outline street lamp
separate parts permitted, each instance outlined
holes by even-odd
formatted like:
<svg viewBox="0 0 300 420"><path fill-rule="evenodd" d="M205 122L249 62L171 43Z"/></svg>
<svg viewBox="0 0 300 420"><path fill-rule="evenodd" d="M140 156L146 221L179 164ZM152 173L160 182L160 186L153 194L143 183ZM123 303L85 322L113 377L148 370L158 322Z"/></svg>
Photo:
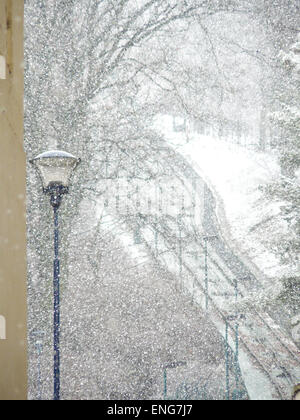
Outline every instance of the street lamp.
<svg viewBox="0 0 300 420"><path fill-rule="evenodd" d="M54 323L53 327L54 339L54 400L60 400L60 351L59 347L60 329L59 285L59 280L60 274L58 250L59 244L58 215L58 211L62 198L63 194L67 194L69 190L69 184L72 173L80 161L80 159L75 157L71 154L60 150L54 150L42 153L30 161L38 170L42 180L43 190L45 194L50 195L50 202L53 208L54 214L54 276L53 280L54 294Z"/></svg>

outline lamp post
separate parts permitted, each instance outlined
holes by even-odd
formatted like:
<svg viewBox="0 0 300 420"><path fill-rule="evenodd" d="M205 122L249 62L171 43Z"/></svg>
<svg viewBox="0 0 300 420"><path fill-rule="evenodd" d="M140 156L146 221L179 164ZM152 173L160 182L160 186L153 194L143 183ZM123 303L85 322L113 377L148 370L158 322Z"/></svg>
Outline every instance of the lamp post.
<svg viewBox="0 0 300 420"><path fill-rule="evenodd" d="M69 184L72 173L80 161L80 159L75 157L69 153L58 150L54 150L40 154L30 161L38 170L42 180L43 188L43 192L50 196L50 202L53 208L54 214L54 259L53 272L54 306L53 331L54 361L54 400L60 400L60 350L59 346L60 332L60 306L59 285L60 275L59 256L58 252L59 244L58 211L63 195L69 193Z"/></svg>

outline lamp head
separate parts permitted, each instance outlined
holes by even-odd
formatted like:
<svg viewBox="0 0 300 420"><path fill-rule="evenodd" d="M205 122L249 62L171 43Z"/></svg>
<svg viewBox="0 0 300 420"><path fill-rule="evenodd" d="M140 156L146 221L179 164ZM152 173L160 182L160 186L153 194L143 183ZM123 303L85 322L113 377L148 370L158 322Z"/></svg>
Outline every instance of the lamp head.
<svg viewBox="0 0 300 420"><path fill-rule="evenodd" d="M51 186L55 185L59 185L68 189L71 176L74 170L80 161L80 158L77 158L71 154L64 151L56 150L52 150L40 154L30 161L38 170L42 179L43 189L45 193Z"/></svg>
<svg viewBox="0 0 300 420"><path fill-rule="evenodd" d="M40 154L30 161L38 170L42 181L43 189L44 193L51 195L51 203L53 207L59 207L62 195L68 192L69 185L72 174L81 159L76 157L69 153L59 150L52 150Z"/></svg>

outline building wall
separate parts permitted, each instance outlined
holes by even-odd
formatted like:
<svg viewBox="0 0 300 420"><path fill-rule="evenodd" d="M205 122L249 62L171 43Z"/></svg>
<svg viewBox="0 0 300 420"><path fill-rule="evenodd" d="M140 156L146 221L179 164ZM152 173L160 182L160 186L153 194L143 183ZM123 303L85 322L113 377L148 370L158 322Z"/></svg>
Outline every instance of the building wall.
<svg viewBox="0 0 300 420"><path fill-rule="evenodd" d="M23 22L24 0L0 0L0 193L1 197L0 204L0 399L18 400L27 398L27 392L26 315L27 311L26 302L26 227L25 204L26 162L23 144Z"/></svg>

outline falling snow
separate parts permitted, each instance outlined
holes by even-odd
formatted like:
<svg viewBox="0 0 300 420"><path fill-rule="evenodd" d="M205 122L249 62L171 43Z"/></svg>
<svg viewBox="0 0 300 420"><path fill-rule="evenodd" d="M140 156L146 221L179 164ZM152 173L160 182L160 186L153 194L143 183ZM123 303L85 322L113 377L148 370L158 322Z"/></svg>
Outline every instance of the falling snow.
<svg viewBox="0 0 300 420"><path fill-rule="evenodd" d="M156 399L290 399L293 386L300 381L299 218L299 117L299 2L245 1L181 1L85 0L78 2L25 0L25 148L29 160L47 151L55 158L63 152L82 160L72 175L69 193L64 195L59 210L60 305L60 373L61 399L143 400ZM38 175L28 163L27 179L29 399L53 399L53 212Z"/></svg>

